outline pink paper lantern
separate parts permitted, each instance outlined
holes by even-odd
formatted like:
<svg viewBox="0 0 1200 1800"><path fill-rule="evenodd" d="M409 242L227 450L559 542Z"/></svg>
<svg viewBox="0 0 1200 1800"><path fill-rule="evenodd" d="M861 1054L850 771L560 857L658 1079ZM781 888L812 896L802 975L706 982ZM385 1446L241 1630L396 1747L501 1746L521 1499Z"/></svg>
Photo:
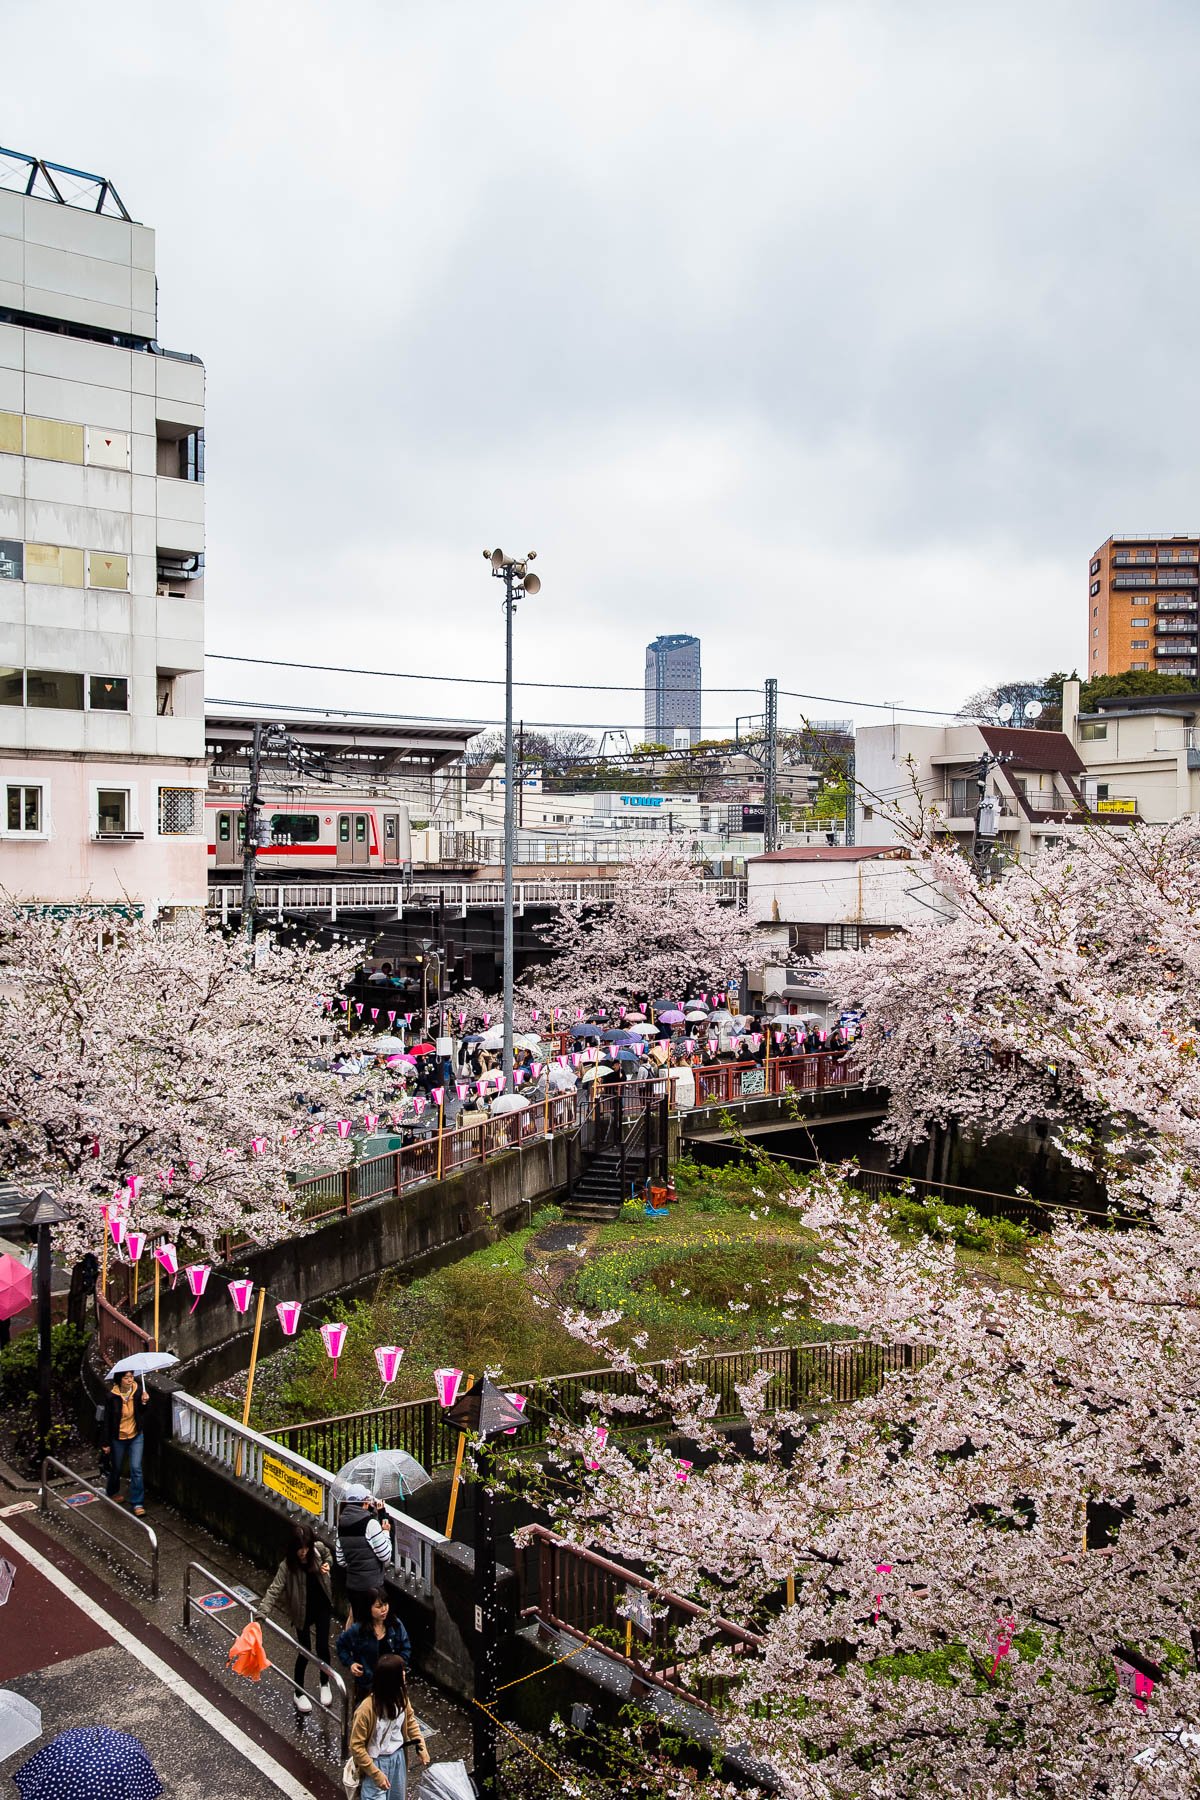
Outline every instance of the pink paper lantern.
<svg viewBox="0 0 1200 1800"><path fill-rule="evenodd" d="M145 1233L136 1231L126 1233L125 1247L131 1262L139 1261L145 1246L146 1238Z"/></svg>
<svg viewBox="0 0 1200 1800"><path fill-rule="evenodd" d="M378 1123L378 1115L367 1111L364 1115L364 1125L366 1130L370 1133L374 1133Z"/></svg>
<svg viewBox="0 0 1200 1800"><path fill-rule="evenodd" d="M171 1166L166 1169L159 1171L159 1177L160 1183L164 1188L169 1190L171 1188L175 1169Z"/></svg>
<svg viewBox="0 0 1200 1800"><path fill-rule="evenodd" d="M372 1021L376 1021L378 1017L379 1009L373 1006L370 1010Z"/></svg>
<svg viewBox="0 0 1200 1800"><path fill-rule="evenodd" d="M118 1216L110 1217L110 1230L114 1244L119 1250L123 1245L126 1235L126 1225L124 1219Z"/></svg>
<svg viewBox="0 0 1200 1800"><path fill-rule="evenodd" d="M354 1010L357 1015L361 1017L364 1009L363 1004L364 1003L356 1002L354 1004Z"/></svg>
<svg viewBox="0 0 1200 1800"><path fill-rule="evenodd" d="M596 1449L600 1452L605 1446L609 1432L609 1428L601 1425L595 1428L594 1436ZM586 1466L590 1469L595 1470L599 1468L599 1462L589 1459Z"/></svg>
<svg viewBox="0 0 1200 1800"><path fill-rule="evenodd" d="M516 1393L510 1393L505 1396L517 1411L522 1413L525 1411L528 1397L524 1394ZM505 1435L515 1435L517 1427L505 1428Z"/></svg>
<svg viewBox="0 0 1200 1800"><path fill-rule="evenodd" d="M337 1375L337 1363L347 1334L348 1328L346 1324L329 1322L321 1326L321 1333L328 1355L333 1360L335 1380Z"/></svg>
<svg viewBox="0 0 1200 1800"><path fill-rule="evenodd" d="M456 1082L457 1095L460 1101L465 1099L469 1091L469 1084L465 1084L460 1082Z"/></svg>
<svg viewBox="0 0 1200 1800"><path fill-rule="evenodd" d="M349 1134L351 1127L351 1121L347 1119L339 1119L335 1121L338 1135L344 1139Z"/></svg>
<svg viewBox="0 0 1200 1800"><path fill-rule="evenodd" d="M396 1013L395 1009L390 1009L387 1014L389 1024L393 1024L396 1017Z"/></svg>
<svg viewBox="0 0 1200 1800"><path fill-rule="evenodd" d="M281 1301L276 1303L276 1309L284 1334L289 1337L294 1336L298 1326L301 1314L301 1303L297 1301Z"/></svg>
<svg viewBox="0 0 1200 1800"><path fill-rule="evenodd" d="M257 1155L262 1154L265 1150L267 1141L265 1137L256 1137L251 1139L251 1149L253 1154Z"/></svg>
<svg viewBox="0 0 1200 1800"><path fill-rule="evenodd" d="M177 1277L178 1271L177 1251L175 1246L171 1244L161 1244L155 1247L154 1254L155 1259L170 1277L173 1289Z"/></svg>
<svg viewBox="0 0 1200 1800"><path fill-rule="evenodd" d="M463 1376L463 1370L454 1368L435 1369L434 1376L439 1403L444 1409L448 1409L456 1399Z"/></svg>
<svg viewBox="0 0 1200 1800"><path fill-rule="evenodd" d="M131 1198L136 1200L140 1196L144 1182L144 1176L140 1176L127 1177L127 1185L129 1192Z"/></svg>
<svg viewBox="0 0 1200 1800"><path fill-rule="evenodd" d="M393 1346L379 1346L373 1351L383 1386L391 1385L396 1379L404 1352L403 1347Z"/></svg>
<svg viewBox="0 0 1200 1800"><path fill-rule="evenodd" d="M679 1459L675 1471L676 1479L682 1484L686 1485L693 1465L691 1462L685 1459Z"/></svg>
<svg viewBox="0 0 1200 1800"><path fill-rule="evenodd" d="M199 1300L205 1291L211 1270L210 1265L200 1264L188 1265L185 1271L190 1290L193 1295L193 1303L189 1313L194 1313Z"/></svg>
<svg viewBox="0 0 1200 1800"><path fill-rule="evenodd" d="M247 1312L254 1289L254 1282L244 1279L240 1279L227 1283L231 1298L239 1315L243 1315Z"/></svg>
<svg viewBox="0 0 1200 1800"><path fill-rule="evenodd" d="M536 1022L539 1016L537 1008L532 1009L531 1017L534 1022Z"/></svg>
<svg viewBox="0 0 1200 1800"><path fill-rule="evenodd" d="M444 1087L436 1087L431 1090L431 1096L435 1104L441 1107L444 1101Z"/></svg>
<svg viewBox="0 0 1200 1800"><path fill-rule="evenodd" d="M415 1114L419 1118L423 1112L426 1102L423 1096L419 1095L413 1095L413 1103Z"/></svg>
<svg viewBox="0 0 1200 1800"><path fill-rule="evenodd" d="M314 1141L323 1133L324 1125L321 1121L310 1127L310 1136Z"/></svg>
<svg viewBox="0 0 1200 1800"><path fill-rule="evenodd" d="M412 1012L405 1012L405 1021L406 1027L410 1027L413 1016Z"/></svg>
<svg viewBox="0 0 1200 1800"><path fill-rule="evenodd" d="M189 1158L188 1163L189 1171L193 1178L198 1178L202 1172L202 1168L200 1164Z"/></svg>

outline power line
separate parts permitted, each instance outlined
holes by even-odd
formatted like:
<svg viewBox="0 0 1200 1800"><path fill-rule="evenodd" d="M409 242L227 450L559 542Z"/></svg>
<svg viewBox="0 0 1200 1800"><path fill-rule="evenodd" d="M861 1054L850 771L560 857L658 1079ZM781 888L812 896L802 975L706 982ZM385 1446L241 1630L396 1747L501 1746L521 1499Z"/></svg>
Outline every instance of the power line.
<svg viewBox="0 0 1200 1800"><path fill-rule="evenodd" d="M503 679L427 674L392 670L318 664L281 659L267 659L226 653L206 652L206 659L229 661L257 666L278 667L325 673L340 673L381 678L439 682L460 685L504 685ZM780 689L784 696L834 705L855 706L884 711L913 713L940 718L956 718L962 716L955 710L937 710L894 703L857 700ZM515 681L516 687L567 691L644 693L644 687L635 685L589 684L557 682ZM701 690L708 694L760 695L760 687L708 687Z"/></svg>

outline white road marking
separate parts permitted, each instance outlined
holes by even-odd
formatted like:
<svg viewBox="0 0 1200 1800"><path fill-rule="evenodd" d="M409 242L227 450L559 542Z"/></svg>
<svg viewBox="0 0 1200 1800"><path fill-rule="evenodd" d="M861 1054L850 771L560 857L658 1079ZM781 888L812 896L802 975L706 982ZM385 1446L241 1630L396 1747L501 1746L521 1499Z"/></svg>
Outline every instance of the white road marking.
<svg viewBox="0 0 1200 1800"><path fill-rule="evenodd" d="M19 1535L0 1522L0 1539L20 1554L88 1617L98 1623L110 1636L251 1763L256 1772L290 1800L312 1800L312 1793L188 1682L64 1575L59 1569Z"/></svg>

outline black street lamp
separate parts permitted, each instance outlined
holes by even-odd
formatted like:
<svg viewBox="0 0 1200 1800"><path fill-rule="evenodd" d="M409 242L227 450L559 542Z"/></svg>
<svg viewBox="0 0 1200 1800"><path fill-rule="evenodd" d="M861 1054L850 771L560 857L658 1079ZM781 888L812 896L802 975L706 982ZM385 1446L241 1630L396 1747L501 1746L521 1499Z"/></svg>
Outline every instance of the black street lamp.
<svg viewBox="0 0 1200 1800"><path fill-rule="evenodd" d="M479 1451L479 1478L476 1485L474 1564L475 1646L475 1707L473 1715L473 1774L481 1795L490 1800L498 1796L497 1767L497 1727L494 1716L497 1697L498 1638L495 1497L489 1484L495 1468L489 1440L525 1424L524 1416L486 1375L447 1409L447 1423L483 1442Z"/></svg>
<svg viewBox="0 0 1200 1800"><path fill-rule="evenodd" d="M52 1269L51 1230L53 1226L65 1222L68 1216L46 1189L22 1207L19 1220L36 1231L37 1255L38 1411L38 1461L45 1459L51 1424L51 1273Z"/></svg>

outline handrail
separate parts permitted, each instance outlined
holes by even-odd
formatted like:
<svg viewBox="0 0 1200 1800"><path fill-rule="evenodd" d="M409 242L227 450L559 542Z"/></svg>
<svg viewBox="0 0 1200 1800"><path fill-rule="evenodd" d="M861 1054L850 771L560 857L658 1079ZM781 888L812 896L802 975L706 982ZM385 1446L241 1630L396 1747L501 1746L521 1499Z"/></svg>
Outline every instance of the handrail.
<svg viewBox="0 0 1200 1800"><path fill-rule="evenodd" d="M119 1355L133 1354L153 1348L153 1337L134 1321L114 1307L97 1288L95 1296L99 1345L107 1364L119 1359L111 1353L114 1346Z"/></svg>
<svg viewBox="0 0 1200 1800"><path fill-rule="evenodd" d="M111 1497L57 1459L48 1456L43 1459L41 1467L40 1506L43 1515L50 1516L49 1500L53 1499L78 1522L80 1518L80 1509L68 1508L50 1485L48 1471L51 1467L117 1513L125 1522L144 1532L149 1541L150 1555L145 1557L131 1545L89 1516L85 1519L87 1524L137 1563L150 1570L151 1597L157 1601L159 1594L159 1549L157 1535L149 1524L121 1506Z"/></svg>
<svg viewBox="0 0 1200 1800"><path fill-rule="evenodd" d="M638 1679L715 1714L723 1702L729 1677L704 1673L705 1651L726 1643L737 1654L758 1652L766 1641L762 1636L717 1615L593 1551L565 1540L536 1524L520 1534L537 1545L538 1604L522 1607L522 1618L535 1617L631 1669ZM677 1644L678 1626L706 1621L710 1642L687 1655ZM634 1610L627 1605L631 1592L644 1595L660 1609L657 1617L645 1607L634 1634ZM700 1671L691 1686L687 1685L687 1662L697 1662ZM625 1624L624 1653L618 1648L620 1624ZM645 1638L645 1656L633 1654L641 1639ZM581 1564L587 1575L574 1573Z"/></svg>
<svg viewBox="0 0 1200 1800"><path fill-rule="evenodd" d="M197 1561L190 1561L185 1572L185 1588L182 1628L190 1632L193 1610L216 1624L234 1640L241 1634L218 1614L202 1608L192 1600L192 1580L193 1570L215 1592L220 1593L282 1639L292 1650L317 1666L323 1677L332 1677L332 1682L326 1681L324 1685L336 1684L341 1696L341 1705L336 1714L333 1705L327 1707L318 1694L315 1704L320 1711L332 1717L340 1717L341 1756L346 1757L349 1752L349 1739L353 1710L352 1696L341 1671L324 1661L294 1638L258 1606L259 1596L249 1603ZM272 1661L266 1668L280 1677L290 1689L295 1687L293 1678Z"/></svg>
<svg viewBox="0 0 1200 1800"><path fill-rule="evenodd" d="M337 1507L336 1474L180 1389L172 1393L172 1427L175 1440L223 1466L229 1474L311 1524L319 1519L331 1534L336 1530ZM393 1577L407 1592L426 1597L432 1592L434 1548L445 1541L444 1535L387 1505L393 1550Z"/></svg>
<svg viewBox="0 0 1200 1800"><path fill-rule="evenodd" d="M586 1423L596 1409L584 1396L590 1393L632 1394L639 1391L638 1378L684 1369L716 1390L723 1406L717 1417L738 1416L737 1389L742 1381L765 1370L784 1384L780 1407L789 1411L822 1394L838 1405L853 1402L889 1371L922 1366L930 1355L926 1347L853 1340L822 1340L799 1345L741 1350L639 1364L628 1370L591 1369L504 1383L504 1390L529 1397L519 1445L534 1448L545 1440L551 1409L572 1424ZM297 1444L323 1449L332 1460L346 1461L370 1447L405 1448L430 1471L453 1462L458 1438L436 1399L428 1398L278 1427L264 1435L266 1441L286 1445L302 1460ZM645 1415L630 1424L644 1430Z"/></svg>

